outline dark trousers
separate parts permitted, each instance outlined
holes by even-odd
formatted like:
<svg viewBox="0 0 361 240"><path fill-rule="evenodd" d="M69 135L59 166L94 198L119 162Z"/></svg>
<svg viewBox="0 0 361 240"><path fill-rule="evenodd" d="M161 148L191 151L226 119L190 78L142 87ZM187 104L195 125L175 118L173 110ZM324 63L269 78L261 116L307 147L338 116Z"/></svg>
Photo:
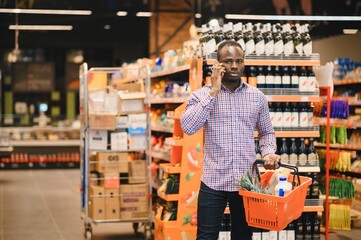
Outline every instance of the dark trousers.
<svg viewBox="0 0 361 240"><path fill-rule="evenodd" d="M229 202L229 206L231 215L232 226L231 233L231 240L252 240L252 231L246 222L242 196L240 196L237 192L217 191L210 188L202 182L201 183L198 201L198 213L197 240L217 240L227 202Z"/></svg>

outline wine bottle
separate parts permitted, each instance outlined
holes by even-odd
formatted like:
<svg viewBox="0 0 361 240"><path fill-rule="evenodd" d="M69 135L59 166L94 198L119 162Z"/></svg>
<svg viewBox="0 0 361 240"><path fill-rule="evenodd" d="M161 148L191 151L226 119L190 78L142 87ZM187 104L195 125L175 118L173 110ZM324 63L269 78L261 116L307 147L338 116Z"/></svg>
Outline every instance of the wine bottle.
<svg viewBox="0 0 361 240"><path fill-rule="evenodd" d="M301 67L299 70L299 91L302 92L307 92L307 84L308 86L307 81L308 81L307 74L305 67Z"/></svg>
<svg viewBox="0 0 361 240"><path fill-rule="evenodd" d="M248 83L248 84L254 87L257 87L257 78L255 70L255 68L256 67L252 66L249 68Z"/></svg>
<svg viewBox="0 0 361 240"><path fill-rule="evenodd" d="M281 162L284 163L289 163L289 151L287 145L286 138L282 138L282 145L280 149L280 154Z"/></svg>
<svg viewBox="0 0 361 240"><path fill-rule="evenodd" d="M312 225L309 214L308 212L306 215L306 218L304 224L304 240L312 240Z"/></svg>
<svg viewBox="0 0 361 240"><path fill-rule="evenodd" d="M274 69L273 76L274 80L273 80L274 82L274 86L272 87L277 88L281 88L281 84L282 82L279 66L275 66Z"/></svg>
<svg viewBox="0 0 361 240"><path fill-rule="evenodd" d="M264 54L265 50L265 43L263 35L261 31L261 23L257 23L254 25L255 29L254 35L255 45L255 52L257 56Z"/></svg>
<svg viewBox="0 0 361 240"><path fill-rule="evenodd" d="M286 229L287 234L287 238L285 239L290 240L295 240L295 221L291 221L293 222L289 223Z"/></svg>
<svg viewBox="0 0 361 240"><path fill-rule="evenodd" d="M291 117L292 119L291 110L288 102L287 101L284 105L283 112L283 124L282 122L283 127L287 128L291 127Z"/></svg>
<svg viewBox="0 0 361 240"><path fill-rule="evenodd" d="M313 50L312 49L312 41L309 32L309 24L305 24L303 27L303 51L306 56L310 56L311 55Z"/></svg>
<svg viewBox="0 0 361 240"><path fill-rule="evenodd" d="M224 215L221 222L221 224L219 234L218 240L228 240L227 235L227 230L226 219Z"/></svg>
<svg viewBox="0 0 361 240"><path fill-rule="evenodd" d="M299 113L297 105L297 103L292 103L293 105L291 109L291 127L295 127L295 128L299 127Z"/></svg>
<svg viewBox="0 0 361 240"><path fill-rule="evenodd" d="M309 165L312 166L316 166L317 160L317 155L315 147L314 148L313 138L310 138L310 144L308 150L308 157L307 155Z"/></svg>
<svg viewBox="0 0 361 240"><path fill-rule="evenodd" d="M226 40L235 40L235 37L233 31L233 24L232 22L228 22L228 23L224 25L223 29L224 35Z"/></svg>
<svg viewBox="0 0 361 240"><path fill-rule="evenodd" d="M295 49L294 53L299 55L300 56L304 55L303 54L303 42L301 36L301 26L299 24L295 24L295 31L293 36L293 40Z"/></svg>
<svg viewBox="0 0 361 240"><path fill-rule="evenodd" d="M282 84L282 88L290 88L291 86L291 79L288 71L288 67L286 66L283 67L282 76L282 81L281 79Z"/></svg>
<svg viewBox="0 0 361 240"><path fill-rule="evenodd" d="M217 25L213 27L213 32L216 43L216 49L218 49L218 47L225 39L225 37L221 28L219 25Z"/></svg>
<svg viewBox="0 0 361 240"><path fill-rule="evenodd" d="M313 221L312 238L314 240L318 240L322 239L320 237L320 222L317 215L317 211L316 213L312 213L314 214L313 217Z"/></svg>
<svg viewBox="0 0 361 240"><path fill-rule="evenodd" d="M265 49L265 55L268 56L273 55L274 53L274 41L271 30L271 25L272 24L268 23L264 25L265 33L264 32Z"/></svg>
<svg viewBox="0 0 361 240"><path fill-rule="evenodd" d="M271 66L268 66L266 70L266 88L274 88L274 77Z"/></svg>
<svg viewBox="0 0 361 240"><path fill-rule="evenodd" d="M303 229L304 231L303 222L303 215L301 215L301 217L297 219L295 229L295 239L298 240L303 240L304 233Z"/></svg>
<svg viewBox="0 0 361 240"><path fill-rule="evenodd" d="M265 86L266 82L265 76L263 72L263 67L261 66L258 67L257 80L257 88L263 88L267 87Z"/></svg>
<svg viewBox="0 0 361 240"><path fill-rule="evenodd" d="M310 102L307 106L308 122L308 127L312 127L314 125L313 122L313 109L311 105L311 104Z"/></svg>
<svg viewBox="0 0 361 240"><path fill-rule="evenodd" d="M296 165L297 165L298 161L298 152L295 140L295 138L291 138L291 146L289 152L289 164Z"/></svg>
<svg viewBox="0 0 361 240"><path fill-rule="evenodd" d="M252 24L253 23L247 23L246 26L246 31L244 39L245 39L245 56L247 56L255 52L255 43L253 35Z"/></svg>
<svg viewBox="0 0 361 240"><path fill-rule="evenodd" d="M234 35L235 39L236 42L239 43L243 50L245 51L245 43L243 31L243 27L242 23L238 23L234 25L233 30Z"/></svg>
<svg viewBox="0 0 361 240"><path fill-rule="evenodd" d="M313 179L311 194L311 198L314 199L319 199L319 184L320 186L318 179L317 173L313 173L312 179Z"/></svg>
<svg viewBox="0 0 361 240"><path fill-rule="evenodd" d="M276 103L275 114L274 127L282 127L283 125L283 112L281 107L281 103L278 102Z"/></svg>
<svg viewBox="0 0 361 240"><path fill-rule="evenodd" d="M280 32L281 28L281 26L278 22L277 24L273 25L273 30L274 48L274 55L277 56L283 53L284 49L284 45L282 36Z"/></svg>
<svg viewBox="0 0 361 240"><path fill-rule="evenodd" d="M316 86L316 81L315 74L312 68L313 67L309 67L307 71L307 91L310 92L315 92Z"/></svg>
<svg viewBox="0 0 361 240"><path fill-rule="evenodd" d="M207 32L206 43L206 47L205 51L206 55L208 55L212 53L217 51L217 46L214 34L213 35L212 29L208 28Z"/></svg>
<svg viewBox="0 0 361 240"><path fill-rule="evenodd" d="M307 126L308 128L308 111L305 105L305 103L301 103L301 106L299 118L300 118L299 121L300 127L306 128Z"/></svg>
<svg viewBox="0 0 361 240"><path fill-rule="evenodd" d="M294 44L292 39L291 34L290 24L288 23L283 25L283 35L284 51L284 55L287 56L291 55L294 51Z"/></svg>
<svg viewBox="0 0 361 240"><path fill-rule="evenodd" d="M291 79L291 88L296 89L300 88L299 87L299 77L297 71L296 66L293 66L291 69L291 75L290 73Z"/></svg>
<svg viewBox="0 0 361 240"><path fill-rule="evenodd" d="M304 138L301 138L300 141L299 153L298 158L299 165L302 166L306 165L307 161L307 153L306 144L305 146Z"/></svg>

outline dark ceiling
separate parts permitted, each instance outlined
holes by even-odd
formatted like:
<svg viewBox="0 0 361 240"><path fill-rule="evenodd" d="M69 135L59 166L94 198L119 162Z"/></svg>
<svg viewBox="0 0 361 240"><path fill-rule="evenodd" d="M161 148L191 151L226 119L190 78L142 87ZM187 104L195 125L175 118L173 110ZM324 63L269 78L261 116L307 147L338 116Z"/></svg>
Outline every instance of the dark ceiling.
<svg viewBox="0 0 361 240"><path fill-rule="evenodd" d="M143 56L147 55L149 43L149 18L143 18L135 17L135 11L149 11L151 0L19 0L15 1L5 0L0 0L0 8L15 8L17 3L17 8L93 10L92 16L47 15L19 14L18 24L50 24L73 25L73 31L20 31L19 38L20 48L105 48L120 49L125 48L130 49L134 48ZM186 2L193 7L193 12L202 12L202 19L194 19L197 26L207 22L212 18L216 17L221 18L227 13L250 14L274 14L313 15L361 16L361 0L241 0L176 0ZM334 22L311 22L313 27L311 34L314 39L342 33L342 28L356 28L361 29L361 22ZM0 13L0 49L14 49L15 35L13 30L8 30L8 26L15 23L15 14L6 14ZM128 16L124 17L116 17L116 12L121 10L129 11ZM154 0L155 2L172 4L173 0ZM112 27L108 30L103 29L108 23Z"/></svg>

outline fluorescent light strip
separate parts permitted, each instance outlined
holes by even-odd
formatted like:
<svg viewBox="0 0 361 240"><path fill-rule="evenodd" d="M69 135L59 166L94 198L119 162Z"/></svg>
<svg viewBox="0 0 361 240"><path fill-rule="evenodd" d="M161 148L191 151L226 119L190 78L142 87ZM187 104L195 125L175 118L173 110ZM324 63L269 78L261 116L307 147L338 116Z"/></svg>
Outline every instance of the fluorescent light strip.
<svg viewBox="0 0 361 240"><path fill-rule="evenodd" d="M358 29L343 29L343 33L346 34L356 34L358 31Z"/></svg>
<svg viewBox="0 0 361 240"><path fill-rule="evenodd" d="M137 12L136 15L138 17L151 17L152 15L152 13L150 12Z"/></svg>
<svg viewBox="0 0 361 240"><path fill-rule="evenodd" d="M127 16L128 13L125 11L118 11L117 14L117 16Z"/></svg>
<svg viewBox="0 0 361 240"><path fill-rule="evenodd" d="M361 21L361 16L314 16L306 15L308 16L292 15L256 15L234 14L226 14L225 17L226 19L247 20L290 20L311 21Z"/></svg>
<svg viewBox="0 0 361 240"><path fill-rule="evenodd" d="M64 15L91 15L92 13L92 11L88 10L64 10L44 9L21 9L15 8L17 9L0 9L0 13L10 13L29 14L45 14Z"/></svg>
<svg viewBox="0 0 361 240"><path fill-rule="evenodd" d="M10 25L9 28L11 30L72 30L73 28L73 26L69 25Z"/></svg>

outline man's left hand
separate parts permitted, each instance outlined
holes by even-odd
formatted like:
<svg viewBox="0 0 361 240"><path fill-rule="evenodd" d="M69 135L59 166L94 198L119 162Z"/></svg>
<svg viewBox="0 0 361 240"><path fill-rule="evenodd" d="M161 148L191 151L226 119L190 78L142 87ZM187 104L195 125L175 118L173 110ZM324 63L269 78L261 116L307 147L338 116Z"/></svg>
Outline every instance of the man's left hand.
<svg viewBox="0 0 361 240"><path fill-rule="evenodd" d="M263 159L265 160L264 167L265 169L269 170L273 170L279 168L279 164L278 163L280 160L280 156L276 154L267 154Z"/></svg>

